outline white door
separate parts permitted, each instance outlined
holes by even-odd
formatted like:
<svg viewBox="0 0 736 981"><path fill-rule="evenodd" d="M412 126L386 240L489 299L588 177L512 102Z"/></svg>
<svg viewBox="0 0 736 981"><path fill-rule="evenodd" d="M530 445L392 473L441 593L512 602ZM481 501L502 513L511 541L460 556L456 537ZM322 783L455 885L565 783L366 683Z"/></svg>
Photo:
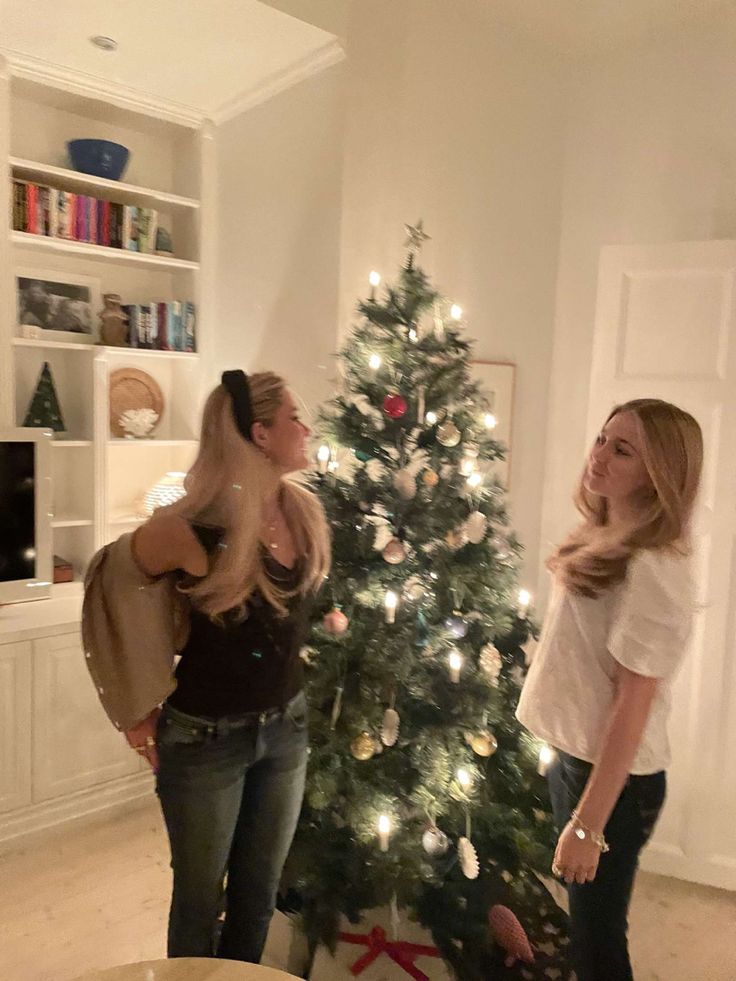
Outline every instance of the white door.
<svg viewBox="0 0 736 981"><path fill-rule="evenodd" d="M637 397L658 397L674 402L695 415L703 429L706 449L703 489L696 524L701 610L693 649L678 679L670 728L673 754L667 807L644 860L645 867L670 875L736 890L736 661L734 649L736 614L736 321L733 301L736 283L736 241L713 241L603 248L600 263L588 430L591 439L613 404Z"/></svg>

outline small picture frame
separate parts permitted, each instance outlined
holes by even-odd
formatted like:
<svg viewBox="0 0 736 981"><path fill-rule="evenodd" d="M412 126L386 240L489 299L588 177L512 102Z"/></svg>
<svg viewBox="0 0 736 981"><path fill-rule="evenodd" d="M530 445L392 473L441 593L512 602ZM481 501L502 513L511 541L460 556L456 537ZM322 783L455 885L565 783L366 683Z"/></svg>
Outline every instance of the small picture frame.
<svg viewBox="0 0 736 981"><path fill-rule="evenodd" d="M470 364L470 379L481 384L481 393L488 401L488 414L495 416L496 424L492 432L493 438L506 447L506 459L493 464L491 472L496 475L507 491L510 485L510 466L512 447L512 435L515 376L515 365L511 363L479 360L473 360Z"/></svg>
<svg viewBox="0 0 736 981"><path fill-rule="evenodd" d="M101 299L100 281L93 277L79 275L56 270L18 269L15 274L17 316L17 334L22 337L51 341L93 344L98 340Z"/></svg>

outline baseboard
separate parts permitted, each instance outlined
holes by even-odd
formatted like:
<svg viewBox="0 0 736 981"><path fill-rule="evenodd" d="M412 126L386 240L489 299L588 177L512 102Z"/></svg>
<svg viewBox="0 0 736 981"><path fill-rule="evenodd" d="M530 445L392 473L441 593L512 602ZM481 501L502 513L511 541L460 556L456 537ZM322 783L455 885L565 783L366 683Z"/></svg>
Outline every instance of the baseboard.
<svg viewBox="0 0 736 981"><path fill-rule="evenodd" d="M694 883L736 892L736 863L727 857L714 856L709 859L702 856L690 858L679 851L654 843L643 853L641 867L646 871Z"/></svg>
<svg viewBox="0 0 736 981"><path fill-rule="evenodd" d="M149 773L141 772L49 801L25 807L0 815L0 843L18 839L81 817L90 815L134 801L152 796L153 790L153 776Z"/></svg>

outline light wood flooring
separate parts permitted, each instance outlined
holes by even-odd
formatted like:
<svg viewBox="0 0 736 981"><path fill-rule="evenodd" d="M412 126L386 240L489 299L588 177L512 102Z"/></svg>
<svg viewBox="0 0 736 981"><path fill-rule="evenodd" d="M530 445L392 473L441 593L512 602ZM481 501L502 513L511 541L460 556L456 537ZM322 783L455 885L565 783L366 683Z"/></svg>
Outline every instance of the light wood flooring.
<svg viewBox="0 0 736 981"><path fill-rule="evenodd" d="M164 956L166 920L170 880L167 843L156 801L152 800L134 808L82 821L0 847L0 981L70 981L87 970ZM637 981L736 981L736 895L643 873L638 883L632 913L631 942Z"/></svg>

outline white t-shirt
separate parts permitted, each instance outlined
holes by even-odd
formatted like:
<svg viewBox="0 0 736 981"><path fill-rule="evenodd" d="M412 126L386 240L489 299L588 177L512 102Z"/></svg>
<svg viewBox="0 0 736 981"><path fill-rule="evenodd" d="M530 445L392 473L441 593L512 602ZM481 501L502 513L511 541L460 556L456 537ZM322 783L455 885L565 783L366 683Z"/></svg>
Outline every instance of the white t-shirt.
<svg viewBox="0 0 736 981"><path fill-rule="evenodd" d="M643 549L630 559L625 581L593 599L572 594L556 580L542 634L524 685L516 713L520 722L537 737L571 755L592 763L597 761L615 693L616 661L637 674L660 679L645 730L630 771L636 775L650 774L666 768L671 759L667 729L673 679L688 648L695 609L694 582L689 558L670 550Z"/></svg>

